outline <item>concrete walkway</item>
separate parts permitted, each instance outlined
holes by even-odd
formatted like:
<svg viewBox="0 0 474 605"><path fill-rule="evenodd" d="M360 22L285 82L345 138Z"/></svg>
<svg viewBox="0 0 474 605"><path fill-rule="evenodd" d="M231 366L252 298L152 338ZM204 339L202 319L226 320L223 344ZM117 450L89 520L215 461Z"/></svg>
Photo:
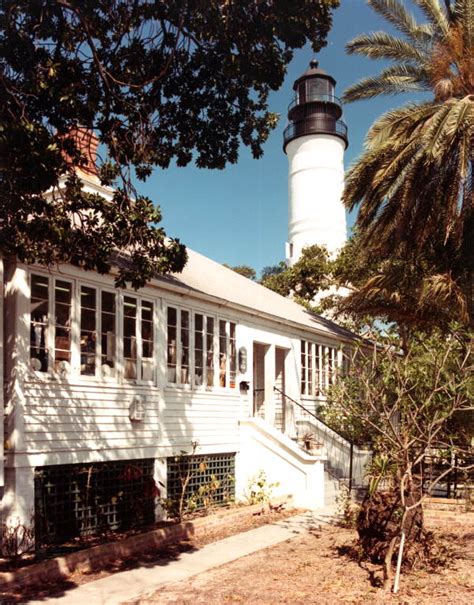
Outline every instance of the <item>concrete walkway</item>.
<svg viewBox="0 0 474 605"><path fill-rule="evenodd" d="M197 550L180 554L178 559L139 568L114 574L67 591L59 596L27 602L31 605L51 605L55 604L80 605L118 605L127 601L136 600L141 596L155 591L165 584L187 579L213 568L223 565L301 534L316 529L321 525L329 523L335 518L335 507L332 505L325 508L307 512L278 522L240 533L207 545Z"/></svg>

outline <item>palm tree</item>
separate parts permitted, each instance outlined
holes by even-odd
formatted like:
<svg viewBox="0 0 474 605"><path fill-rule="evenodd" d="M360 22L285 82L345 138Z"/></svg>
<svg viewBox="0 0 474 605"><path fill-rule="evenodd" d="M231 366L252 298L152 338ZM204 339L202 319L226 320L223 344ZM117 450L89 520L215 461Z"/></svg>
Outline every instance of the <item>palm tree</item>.
<svg viewBox="0 0 474 605"><path fill-rule="evenodd" d="M435 293L443 283L449 288L456 288L472 274L474 219L474 0L411 0L427 21L421 24L400 0L368 0L369 5L391 24L400 35L382 32L360 35L347 45L348 52L376 59L389 59L393 63L378 75L364 79L345 90L344 101L352 102L377 96L419 91L431 92L429 100L408 104L385 114L374 123L367 136L364 152L348 173L343 201L349 210L359 207L357 224L365 249L384 258L404 256L414 258L421 254L437 261L440 268L439 277L431 275Z"/></svg>

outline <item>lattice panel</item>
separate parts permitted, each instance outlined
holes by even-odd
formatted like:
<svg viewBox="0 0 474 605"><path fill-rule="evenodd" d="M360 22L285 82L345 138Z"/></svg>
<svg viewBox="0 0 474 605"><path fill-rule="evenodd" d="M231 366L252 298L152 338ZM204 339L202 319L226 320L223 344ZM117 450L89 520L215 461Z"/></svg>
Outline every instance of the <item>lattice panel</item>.
<svg viewBox="0 0 474 605"><path fill-rule="evenodd" d="M185 497L189 504L187 509L198 510L214 504L220 506L227 504L235 499L235 453L228 453L224 454L185 456L167 458L167 499L172 502L177 502L181 495L183 482L189 477L189 481L186 488Z"/></svg>
<svg viewBox="0 0 474 605"><path fill-rule="evenodd" d="M52 466L35 469L35 509L36 541L38 546L62 543L75 538L93 535L109 530L120 530L154 523L155 498L158 494L153 477L154 459L149 459L125 461Z"/></svg>

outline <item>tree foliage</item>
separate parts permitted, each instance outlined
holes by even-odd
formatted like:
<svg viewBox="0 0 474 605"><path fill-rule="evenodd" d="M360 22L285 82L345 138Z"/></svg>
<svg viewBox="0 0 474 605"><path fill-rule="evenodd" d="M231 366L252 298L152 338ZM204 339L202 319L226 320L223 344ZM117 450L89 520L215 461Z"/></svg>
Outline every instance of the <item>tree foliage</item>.
<svg viewBox="0 0 474 605"><path fill-rule="evenodd" d="M396 29L399 35L378 32L361 35L348 44L347 51L375 59L387 59L394 63L380 74L363 80L345 90L345 101L355 101L385 94L420 91L432 93L429 100L404 106L386 113L373 124L366 139L365 151L347 175L343 201L348 209L358 208L357 224L363 245L369 253L383 259L407 259L416 272L418 258L437 269L429 276L433 284L432 293L444 291L443 296L457 295L464 286L465 306L472 302L465 290L466 281L472 280L474 225L474 0L412 0L427 20L420 24L401 0L369 0L369 4Z"/></svg>
<svg viewBox="0 0 474 605"><path fill-rule="evenodd" d="M456 321L466 324L469 320L464 293L459 285L447 276L448 261L438 258L436 262L421 255L399 255L388 258L379 258L365 248L362 238L356 233L346 243L335 258L330 258L325 248L315 245L305 248L300 259L290 268L284 263L274 268L273 274L268 267L261 280L261 284L285 296L292 296L294 300L318 313L328 314L351 329L364 333L373 330L374 323L395 324L402 341L406 344L412 331L439 329L448 329L451 322Z"/></svg>
<svg viewBox="0 0 474 605"><path fill-rule="evenodd" d="M228 268L229 268L235 272L251 280L255 280L256 278L256 271L252 267L245 265L230 266L226 264L223 265Z"/></svg>
<svg viewBox="0 0 474 605"><path fill-rule="evenodd" d="M362 545L368 558L384 562L390 568L395 545L400 538L400 551L403 552L405 539L409 548L404 551L411 556L418 556L425 536L423 531L421 504L424 497L421 491L424 460L431 455L443 456L444 466L425 486L428 492L454 468L466 472L472 469L472 451L471 447L474 386L473 369L472 335L454 329L448 337L442 332L434 332L429 337L425 333L412 335L409 350L403 356L394 341L378 342L371 351L365 344L354 354L349 372L328 391L328 404L324 409L325 420L336 429L348 430L361 441L370 443L373 455L368 496L359 519L359 531ZM471 420L460 433L456 420L460 413ZM383 520L384 531L377 533L376 519ZM389 497L379 496L380 489L389 490ZM419 543L409 545L411 540Z"/></svg>
<svg viewBox="0 0 474 605"><path fill-rule="evenodd" d="M327 248L316 245L312 245L304 248L300 257L294 265L288 266L283 262L274 267L268 267L263 270L260 283L266 287L284 296L292 296L296 301L306 305L310 304L319 292L329 287L331 266Z"/></svg>
<svg viewBox="0 0 474 605"><path fill-rule="evenodd" d="M3 253L16 255L21 261L46 263L68 262L104 273L110 268L110 254L118 248L131 253L133 263L122 266L118 284L131 280L134 286L143 285L153 273L181 269L185 261L184 247L176 240L166 241L164 231L156 226L161 217L149 199L138 196L133 202L132 175L145 180L155 165L166 169L173 160L181 167L194 160L199 167L220 168L237 161L239 144L248 146L256 158L278 117L268 110L268 93L280 86L294 51L310 41L315 52L323 45L331 23L331 12L339 0L285 2L205 1L147 2L143 0L4 0L0 9L0 188L2 199L0 210L0 243ZM73 135L80 127L94 130L101 142L100 178L103 185L110 185L119 177L119 185L111 203L99 196L84 192L74 172L88 161ZM44 191L57 189L65 186L63 199L44 197Z"/></svg>

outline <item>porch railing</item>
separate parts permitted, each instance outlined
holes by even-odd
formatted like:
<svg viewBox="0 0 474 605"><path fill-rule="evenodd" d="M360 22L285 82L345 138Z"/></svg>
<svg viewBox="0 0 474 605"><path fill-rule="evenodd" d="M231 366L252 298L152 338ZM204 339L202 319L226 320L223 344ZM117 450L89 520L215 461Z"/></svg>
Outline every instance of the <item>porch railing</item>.
<svg viewBox="0 0 474 605"><path fill-rule="evenodd" d="M339 479L343 478L339 475L341 468L345 468L347 464L339 464L339 469L332 466L337 458L341 459L341 450L345 449L349 449L348 480L348 488L351 493L354 480L354 444L350 441L341 435L327 424L313 412L275 386L274 391L279 393L283 397L295 405L300 412L298 420L302 423L306 420L309 424L318 429L318 433L324 433L324 444L326 448L328 456L327 472Z"/></svg>
<svg viewBox="0 0 474 605"><path fill-rule="evenodd" d="M436 454L429 454L425 455L420 466L422 490L426 492L430 491L431 495L436 496L450 498L455 498L468 497L468 493L474 484L474 453L468 452L440 452ZM442 475L444 476L440 481L436 481L436 478Z"/></svg>

